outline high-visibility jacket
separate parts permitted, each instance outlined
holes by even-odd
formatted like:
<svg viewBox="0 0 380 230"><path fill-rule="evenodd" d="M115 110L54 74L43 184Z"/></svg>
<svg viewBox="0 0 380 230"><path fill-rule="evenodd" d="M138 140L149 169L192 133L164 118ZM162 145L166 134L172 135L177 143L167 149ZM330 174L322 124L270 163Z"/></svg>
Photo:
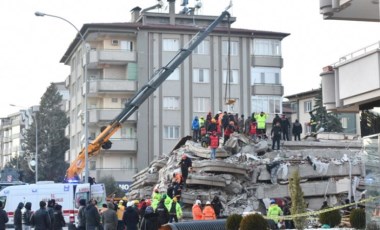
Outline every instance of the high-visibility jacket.
<svg viewBox="0 0 380 230"><path fill-rule="evenodd" d="M268 115L264 113L263 115L259 114L255 114L255 116L254 116L256 120L257 124L257 128L260 129L265 129L266 125L266 121L268 117Z"/></svg>
<svg viewBox="0 0 380 230"><path fill-rule="evenodd" d="M283 215L283 212L281 208L276 204L271 204L269 208L268 207L267 217L273 220L274 220L277 224L279 220L279 216Z"/></svg>
<svg viewBox="0 0 380 230"><path fill-rule="evenodd" d="M215 135L211 135L210 138L210 148L218 148L219 146L219 137Z"/></svg>
<svg viewBox="0 0 380 230"><path fill-rule="evenodd" d="M203 213L202 211L203 216L203 220L212 220L216 219L215 211L214 210L211 205L206 205L204 208Z"/></svg>
<svg viewBox="0 0 380 230"><path fill-rule="evenodd" d="M118 220L122 220L123 219L123 215L125 210L125 206L120 204L118 205L117 214Z"/></svg>
<svg viewBox="0 0 380 230"><path fill-rule="evenodd" d="M202 220L203 218L202 211L200 205L196 204L194 204L192 208L192 212L193 220Z"/></svg>

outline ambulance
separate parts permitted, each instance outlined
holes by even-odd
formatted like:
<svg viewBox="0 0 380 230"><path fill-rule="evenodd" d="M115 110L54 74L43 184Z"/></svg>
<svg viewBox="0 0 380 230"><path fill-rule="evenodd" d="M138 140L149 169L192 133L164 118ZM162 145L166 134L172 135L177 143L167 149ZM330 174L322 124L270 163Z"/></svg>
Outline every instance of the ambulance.
<svg viewBox="0 0 380 230"><path fill-rule="evenodd" d="M94 198L97 202L98 208L101 208L102 204L106 202L106 194L104 184L94 184L90 186L90 183L82 184L56 183L52 182L39 182L35 184L8 186L0 191L0 199L3 203L4 209L8 214L9 220L8 224L13 224L14 212L20 202L24 203L28 202L32 202L32 211L34 212L39 209L39 205L40 201L45 201L46 203L50 200L54 199L56 203L62 206L62 212L68 227L71 229L77 221L77 216L79 205L79 200L84 199L87 201Z"/></svg>

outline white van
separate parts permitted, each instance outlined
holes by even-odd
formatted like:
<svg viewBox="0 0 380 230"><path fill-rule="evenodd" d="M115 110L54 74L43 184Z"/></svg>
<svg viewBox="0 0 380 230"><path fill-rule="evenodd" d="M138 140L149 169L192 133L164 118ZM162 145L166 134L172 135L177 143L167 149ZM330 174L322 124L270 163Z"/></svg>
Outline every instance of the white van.
<svg viewBox="0 0 380 230"><path fill-rule="evenodd" d="M77 221L76 217L78 212L79 202L80 199L87 199L85 200L94 199L98 201L98 208L101 208L102 204L106 202L106 196L104 184L93 184L90 191L90 184L47 183L41 183L36 183L38 184L20 185L10 186L5 188L0 191L0 201L3 201L4 209L8 214L9 220L8 224L13 224L14 212L20 202L24 203L28 202L32 202L32 210L33 212L39 209L39 204L42 200L47 203L49 200L54 199L56 203L61 205L64 218L70 229L71 226Z"/></svg>

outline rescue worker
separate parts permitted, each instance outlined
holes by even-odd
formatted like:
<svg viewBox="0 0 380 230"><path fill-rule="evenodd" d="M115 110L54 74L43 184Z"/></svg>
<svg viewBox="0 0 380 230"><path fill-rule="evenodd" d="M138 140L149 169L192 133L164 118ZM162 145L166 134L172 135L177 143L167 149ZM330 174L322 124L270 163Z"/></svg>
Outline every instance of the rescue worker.
<svg viewBox="0 0 380 230"><path fill-rule="evenodd" d="M182 209L178 202L177 201L177 197L174 197L170 205L169 214L169 223L172 223L173 221L177 222L179 221L177 220L182 218Z"/></svg>
<svg viewBox="0 0 380 230"><path fill-rule="evenodd" d="M221 214L223 210L223 206L218 196L216 194L211 202L211 204L214 210L216 217L219 218L221 217Z"/></svg>
<svg viewBox="0 0 380 230"><path fill-rule="evenodd" d="M219 137L217 136L215 130L210 137L210 145L209 145L211 150L210 157L211 161L212 160L216 159L216 150L219 146Z"/></svg>
<svg viewBox="0 0 380 230"><path fill-rule="evenodd" d="M314 133L316 132L316 129L317 123L315 115L311 112L313 111L310 111L309 114L310 116L310 120L311 132Z"/></svg>
<svg viewBox="0 0 380 230"><path fill-rule="evenodd" d="M263 138L266 133L266 121L268 117L268 114L267 114L262 111L260 114L255 114L254 117L256 119L257 125L257 130L259 135L262 135Z"/></svg>
<svg viewBox="0 0 380 230"><path fill-rule="evenodd" d="M182 176L183 184L183 188L185 191L186 187L186 181L188 176L189 170L190 169L191 171L192 163L192 162L190 158L185 154L183 154L181 158L181 160L178 165L180 165Z"/></svg>
<svg viewBox="0 0 380 230"><path fill-rule="evenodd" d="M277 225L280 219L280 216L284 215L282 210L278 205L274 199L271 199L269 209L268 207L267 217L275 222L276 224Z"/></svg>
<svg viewBox="0 0 380 230"><path fill-rule="evenodd" d="M203 218L201 206L201 202L200 200L196 200L195 203L192 208L192 212L193 220L202 220Z"/></svg>
<svg viewBox="0 0 380 230"><path fill-rule="evenodd" d="M121 200L120 199L118 206L117 205L117 209L116 213L118 218L118 222L117 229L119 230L123 230L124 228L123 215L125 211L125 205L126 207L125 201Z"/></svg>
<svg viewBox="0 0 380 230"><path fill-rule="evenodd" d="M210 201L207 201L202 213L203 215L203 220L214 220L216 219L216 215L214 210L212 206Z"/></svg>

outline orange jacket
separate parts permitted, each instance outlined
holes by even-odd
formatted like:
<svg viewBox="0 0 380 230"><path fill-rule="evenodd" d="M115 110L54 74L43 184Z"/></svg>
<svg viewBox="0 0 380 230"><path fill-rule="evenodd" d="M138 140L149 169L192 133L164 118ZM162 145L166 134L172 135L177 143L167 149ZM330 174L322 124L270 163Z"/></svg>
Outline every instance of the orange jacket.
<svg viewBox="0 0 380 230"><path fill-rule="evenodd" d="M216 216L213 208L211 207L213 206L207 205L204 207L203 214L203 220L212 220L216 219Z"/></svg>
<svg viewBox="0 0 380 230"><path fill-rule="evenodd" d="M194 204L192 208L193 221L194 220L202 220L203 218L201 207L197 204Z"/></svg>

